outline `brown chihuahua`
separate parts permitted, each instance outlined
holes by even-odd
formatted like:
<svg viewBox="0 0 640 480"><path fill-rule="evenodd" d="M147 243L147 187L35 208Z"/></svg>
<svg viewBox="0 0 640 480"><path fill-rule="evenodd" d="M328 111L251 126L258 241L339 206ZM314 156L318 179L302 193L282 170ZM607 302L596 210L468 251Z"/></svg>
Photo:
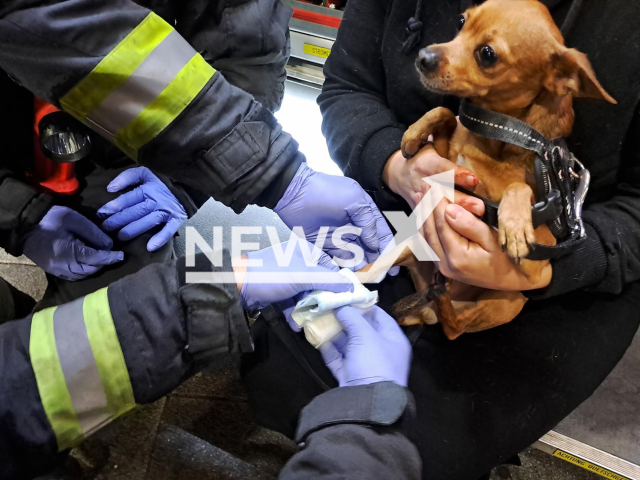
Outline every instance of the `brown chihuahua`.
<svg viewBox="0 0 640 480"><path fill-rule="evenodd" d="M573 97L588 97L616 103L598 82L586 56L579 51L565 47L563 38L546 7L537 0L488 0L466 11L460 21L460 32L452 42L430 46L420 51L417 66L423 83L429 90L465 98L479 107L512 116L527 123L550 140L571 134L574 118ZM439 155L473 171L480 181L474 193L499 204L497 237L508 254L530 280L536 281L550 262L526 260L531 244L556 245L556 239L545 224L534 230L531 209L534 199L534 153L516 146L476 135L457 122L455 115L448 109L436 107L408 129L402 140L402 153L409 159L432 138L436 150ZM437 263L418 262L408 249L396 263L410 268L418 292L395 305L396 318L404 325L441 322L447 338L454 339L463 333L484 330L512 321L527 302L522 292L489 290L450 280L438 289L429 289L438 279Z"/></svg>

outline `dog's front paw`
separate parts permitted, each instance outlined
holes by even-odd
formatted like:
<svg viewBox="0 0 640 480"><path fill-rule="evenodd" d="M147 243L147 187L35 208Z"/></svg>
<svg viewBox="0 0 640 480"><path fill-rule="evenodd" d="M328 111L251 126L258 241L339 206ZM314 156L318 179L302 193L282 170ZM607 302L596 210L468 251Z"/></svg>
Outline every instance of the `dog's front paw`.
<svg viewBox="0 0 640 480"><path fill-rule="evenodd" d="M428 135L423 140L423 134L414 124L405 132L402 139L401 148L402 153L405 158L408 159L412 158L422 147L428 140Z"/></svg>
<svg viewBox="0 0 640 480"><path fill-rule="evenodd" d="M525 184L516 183L509 186L505 191L498 210L499 238L502 248L516 263L520 264L522 260L527 257L530 251L530 245L535 243L535 234L532 220L531 205L532 192L529 186Z"/></svg>
<svg viewBox="0 0 640 480"><path fill-rule="evenodd" d="M520 264L522 260L527 257L530 251L530 245L535 243L535 235L533 225L531 219L531 214L529 209L529 218L512 215L508 215L500 217L499 224L499 237L502 248L516 263Z"/></svg>

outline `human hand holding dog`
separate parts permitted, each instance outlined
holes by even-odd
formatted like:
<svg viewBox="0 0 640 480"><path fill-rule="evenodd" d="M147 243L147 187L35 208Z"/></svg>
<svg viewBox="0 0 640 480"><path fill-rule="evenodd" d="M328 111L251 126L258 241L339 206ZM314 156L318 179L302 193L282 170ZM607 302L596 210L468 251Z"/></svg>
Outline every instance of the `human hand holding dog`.
<svg viewBox="0 0 640 480"><path fill-rule="evenodd" d="M432 144L424 146L412 159L405 159L400 149L390 157L385 166L382 178L386 185L395 193L403 197L413 210L430 188L423 178L454 169L455 184L471 190L477 186L478 180L476 176L471 170L458 166L449 160L438 155ZM455 196L455 203L460 205L475 215L480 216L484 215L484 206L483 201L456 191Z"/></svg>
<svg viewBox="0 0 640 480"><path fill-rule="evenodd" d="M549 263L543 270L539 280L531 281L518 267L502 249L497 237L497 233L489 226L460 206L443 200L438 205L423 227L422 231L425 238L440 260L438 267L442 274L451 279L484 288L507 291L522 291L543 288L549 285L552 275L552 267Z"/></svg>

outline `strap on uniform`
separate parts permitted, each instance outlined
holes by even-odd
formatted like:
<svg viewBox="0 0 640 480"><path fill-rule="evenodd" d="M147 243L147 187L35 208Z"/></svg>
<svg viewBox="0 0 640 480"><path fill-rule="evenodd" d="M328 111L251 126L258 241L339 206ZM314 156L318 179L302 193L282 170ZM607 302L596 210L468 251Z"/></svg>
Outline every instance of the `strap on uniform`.
<svg viewBox="0 0 640 480"><path fill-rule="evenodd" d="M43 409L55 436L59 452L74 447L85 438L135 406L135 400L127 368L109 306L107 288L60 306L46 309L32 315L29 353Z"/></svg>
<svg viewBox="0 0 640 480"><path fill-rule="evenodd" d="M391 381L384 381L366 385L359 385L347 388L336 388L313 399L302 411L296 432L295 441L302 444L310 434L329 426L340 424L356 424L374 426L391 426L401 419L408 407L412 415L415 407L413 398L407 389Z"/></svg>

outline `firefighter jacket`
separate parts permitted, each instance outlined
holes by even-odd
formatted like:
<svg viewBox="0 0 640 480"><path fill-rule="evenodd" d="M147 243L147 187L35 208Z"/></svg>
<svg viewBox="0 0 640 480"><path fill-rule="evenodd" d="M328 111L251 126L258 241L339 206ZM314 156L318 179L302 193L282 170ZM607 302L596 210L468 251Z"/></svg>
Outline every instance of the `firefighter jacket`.
<svg viewBox="0 0 640 480"><path fill-rule="evenodd" d="M214 362L231 354L252 351L252 345L236 284L188 283L187 273L230 271L230 259L226 252L223 256L225 267L212 266L204 254L198 254L190 268L185 258L169 264L153 264L102 289L69 303L39 311L27 317L0 325L0 479L30 478L49 471L68 450L102 427L140 404L152 402L167 394L196 372Z"/></svg>
<svg viewBox="0 0 640 480"><path fill-rule="evenodd" d="M72 0L52 2L9 0L0 5L0 67L17 83L75 117L124 152L128 157L183 186L198 206L211 196L239 212L251 203L272 208L280 198L304 158L292 137L283 131L271 112L281 102L288 49L288 23L292 11L277 0L140 1L156 12L128 0ZM42 217L52 201L21 183L0 166L0 241L18 255L20 233ZM12 152L10 161L19 163L21 152ZM12 138L9 128L3 128L0 137ZM9 113L15 96L8 97L5 104ZM11 124L10 114L1 121Z"/></svg>

